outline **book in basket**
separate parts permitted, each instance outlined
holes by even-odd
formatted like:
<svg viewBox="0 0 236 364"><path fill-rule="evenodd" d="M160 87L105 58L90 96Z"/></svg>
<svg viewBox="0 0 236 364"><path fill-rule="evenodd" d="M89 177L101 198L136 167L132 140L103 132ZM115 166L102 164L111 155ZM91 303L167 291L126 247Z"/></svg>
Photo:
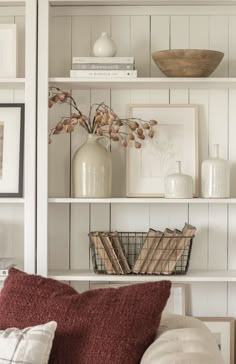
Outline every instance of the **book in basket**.
<svg viewBox="0 0 236 364"><path fill-rule="evenodd" d="M114 268L106 251L103 244L98 232L90 232L89 235L95 249L95 254L97 253L99 256L105 268L107 274L114 274L116 273Z"/></svg>
<svg viewBox="0 0 236 364"><path fill-rule="evenodd" d="M156 231L152 229L149 229L149 230L142 246L137 257L132 270L135 273L139 273L141 270L144 263L148 256L150 249L152 246L155 240L156 236Z"/></svg>

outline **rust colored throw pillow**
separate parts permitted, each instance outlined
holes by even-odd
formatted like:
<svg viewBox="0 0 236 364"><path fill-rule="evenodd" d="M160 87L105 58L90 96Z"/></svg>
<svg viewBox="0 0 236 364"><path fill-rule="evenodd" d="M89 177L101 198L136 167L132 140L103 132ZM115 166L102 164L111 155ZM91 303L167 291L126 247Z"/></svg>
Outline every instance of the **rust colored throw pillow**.
<svg viewBox="0 0 236 364"><path fill-rule="evenodd" d="M0 296L0 330L12 327L23 328L41 324L54 320L58 324L50 357L49 364L138 364L144 352L153 340L160 322L161 315L170 294L171 283L167 281L130 285L119 288L108 288L91 290L80 294L68 285L54 280L35 275L30 275L15 269L11 267Z"/></svg>

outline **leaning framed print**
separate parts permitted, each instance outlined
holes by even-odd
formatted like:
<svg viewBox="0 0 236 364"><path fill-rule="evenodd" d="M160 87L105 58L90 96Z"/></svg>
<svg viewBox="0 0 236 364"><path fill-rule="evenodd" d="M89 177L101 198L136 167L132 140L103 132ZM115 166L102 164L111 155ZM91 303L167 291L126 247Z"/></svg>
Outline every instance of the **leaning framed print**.
<svg viewBox="0 0 236 364"><path fill-rule="evenodd" d="M24 104L0 104L0 197L21 197L23 192L23 159L24 137Z"/></svg>
<svg viewBox="0 0 236 364"><path fill-rule="evenodd" d="M199 319L205 323L205 324L213 334L217 342L220 351L224 360L225 364L234 364L234 318L232 317L198 317L198 320Z"/></svg>
<svg viewBox="0 0 236 364"><path fill-rule="evenodd" d="M128 105L128 111L129 117L147 120L155 119L159 123L154 128L154 137L142 140L142 145L140 149L136 149L132 142L127 149L126 169L126 193L128 197L133 197L137 196L144 197L164 197L164 181L166 176L177 172L176 165L176 161L181 161L183 173L192 176L193 180L193 187L194 197L198 196L198 120L197 105Z"/></svg>

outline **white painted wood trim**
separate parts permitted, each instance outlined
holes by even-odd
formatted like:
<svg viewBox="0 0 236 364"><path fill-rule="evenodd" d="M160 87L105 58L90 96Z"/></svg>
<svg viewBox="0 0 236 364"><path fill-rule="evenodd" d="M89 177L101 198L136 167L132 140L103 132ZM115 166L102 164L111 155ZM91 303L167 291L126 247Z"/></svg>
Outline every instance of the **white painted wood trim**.
<svg viewBox="0 0 236 364"><path fill-rule="evenodd" d="M97 274L92 271L73 271L49 271L49 277L55 279L62 281L88 281L111 282L141 282L154 281L169 280L173 282L185 283L192 282L236 282L236 271L190 271L185 275L180 275L176 276L174 275L164 275L160 276L156 275L119 275Z"/></svg>
<svg viewBox="0 0 236 364"><path fill-rule="evenodd" d="M188 88L195 89L208 89L210 88L215 89L236 88L236 78L226 78L228 77L220 78L170 78L164 77L158 78L150 77L140 78L142 77L134 78L119 78L121 79L113 78L102 78L94 79L84 78L54 77L49 79L51 85L53 85L63 89L87 89L91 88L96 89L130 89L134 88L147 89L167 89L171 88L178 89L184 89Z"/></svg>
<svg viewBox="0 0 236 364"><path fill-rule="evenodd" d="M36 155L36 56L37 52L36 48L37 26L37 0L28 0L26 3L26 35L25 58L25 75L26 79L25 88L25 146L24 169L25 176L24 181L24 194L25 198L24 219L24 270L30 273L35 273L36 237Z"/></svg>
<svg viewBox="0 0 236 364"><path fill-rule="evenodd" d="M139 203L161 204L236 204L236 198L216 199L203 198L181 199L173 199L149 197L147 198L143 197L137 198L129 197L131 198L124 198L119 198L63 198L49 198L48 201L49 203L62 204L67 204L88 203L98 204L105 203L114 203L131 204L136 203L141 204Z"/></svg>
<svg viewBox="0 0 236 364"><path fill-rule="evenodd" d="M25 200L24 198L0 198L0 204L24 204Z"/></svg>
<svg viewBox="0 0 236 364"><path fill-rule="evenodd" d="M38 113L37 117L38 123L37 134L38 138L37 161L38 170L37 177L37 256L37 273L46 276L48 267L48 186L48 69L49 47L49 8L47 0L40 0L38 4L38 55L39 53L38 62L38 101L39 99L38 108Z"/></svg>

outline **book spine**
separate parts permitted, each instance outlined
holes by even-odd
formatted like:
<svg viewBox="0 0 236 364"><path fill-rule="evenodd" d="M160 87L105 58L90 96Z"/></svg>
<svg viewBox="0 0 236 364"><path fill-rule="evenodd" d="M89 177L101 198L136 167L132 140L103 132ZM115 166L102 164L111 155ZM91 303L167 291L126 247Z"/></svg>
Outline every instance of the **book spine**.
<svg viewBox="0 0 236 364"><path fill-rule="evenodd" d="M156 269L155 269L161 261L162 257L163 254L168 245L169 241L173 235L174 232L173 231L169 229L165 229L165 230L162 237L159 242L155 251L153 255L152 260L149 265L148 268L148 273L154 274L152 273L157 273Z"/></svg>
<svg viewBox="0 0 236 364"><path fill-rule="evenodd" d="M107 77L122 78L126 77L133 78L137 77L137 71L135 70L126 71L124 70L116 70L112 71L106 70L108 71L100 70L97 71L93 70L71 70L70 73L70 77L78 78L95 77Z"/></svg>
<svg viewBox="0 0 236 364"><path fill-rule="evenodd" d="M107 63L101 64L98 63L94 64L83 63L79 64L72 64L72 70L134 70L134 66L133 64L123 63L112 64Z"/></svg>
<svg viewBox="0 0 236 364"><path fill-rule="evenodd" d="M142 268L142 266L144 263L148 255L150 247L151 247L155 239L156 235L156 231L151 229L150 229L141 248L137 258L133 267L133 272L135 273L139 273Z"/></svg>
<svg viewBox="0 0 236 364"><path fill-rule="evenodd" d="M114 249L120 263L125 274L127 274L131 272L131 270L123 249L123 247L120 241L119 236L117 232L115 232L110 234L111 238L112 245Z"/></svg>
<svg viewBox="0 0 236 364"><path fill-rule="evenodd" d="M163 235L163 232L157 231L156 234L156 236L151 247L150 246L149 252L144 264L142 266L140 273L150 273L148 269L151 262L152 264L153 260L153 257L157 247L159 243L160 242Z"/></svg>
<svg viewBox="0 0 236 364"><path fill-rule="evenodd" d="M134 58L132 57L72 57L72 64L79 63L119 63L126 63L133 64L134 62Z"/></svg>
<svg viewBox="0 0 236 364"><path fill-rule="evenodd" d="M124 274L124 272L118 259L116 254L114 250L108 234L104 233L100 233L99 235L102 241L104 247L111 262L116 274Z"/></svg>

